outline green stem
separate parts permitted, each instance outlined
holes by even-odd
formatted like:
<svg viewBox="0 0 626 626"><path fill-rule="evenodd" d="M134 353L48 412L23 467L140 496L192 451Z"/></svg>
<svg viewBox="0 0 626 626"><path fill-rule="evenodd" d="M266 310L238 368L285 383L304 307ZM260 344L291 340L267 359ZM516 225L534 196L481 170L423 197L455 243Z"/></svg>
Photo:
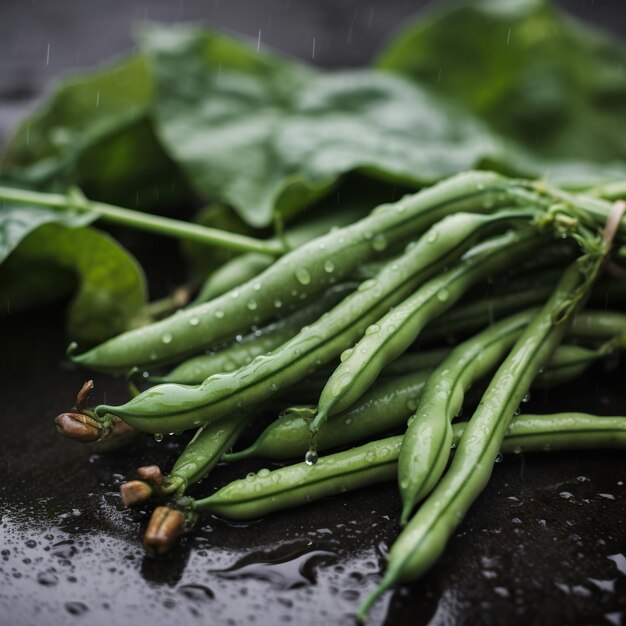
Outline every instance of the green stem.
<svg viewBox="0 0 626 626"><path fill-rule="evenodd" d="M88 200L79 194L62 194L46 193L0 186L0 200L22 204L45 207L61 211L72 210L96 214L98 219L136 229L222 247L233 250L247 252L257 252L277 256L282 255L286 250L284 244L276 240L266 241L242 235L174 219L119 207L105 203Z"/></svg>

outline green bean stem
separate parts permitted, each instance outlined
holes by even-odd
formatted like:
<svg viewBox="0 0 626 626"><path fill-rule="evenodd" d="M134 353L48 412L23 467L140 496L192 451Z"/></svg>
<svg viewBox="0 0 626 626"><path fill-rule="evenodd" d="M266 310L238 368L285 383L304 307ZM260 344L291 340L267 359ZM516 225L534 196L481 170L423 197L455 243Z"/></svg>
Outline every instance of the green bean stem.
<svg viewBox="0 0 626 626"><path fill-rule="evenodd" d="M218 246L237 251L256 252L277 256L286 253L285 247L279 242L274 240L265 241L243 235L156 215L119 207L110 204L87 200L83 195L47 193L0 186L0 198L6 202L24 204L48 208L60 211L73 211L79 213L91 213L104 221L119 224L131 228L192 241Z"/></svg>
<svg viewBox="0 0 626 626"><path fill-rule="evenodd" d="M246 478L233 481L210 496L190 503L195 511L215 514L234 519L253 519L281 510L378 483L393 480L397 472L397 463L403 437L399 435L376 441L344 451L321 457L315 466L302 462L271 471L266 469ZM600 417L579 413L564 413L549 415L522 415L513 418L505 434L500 451L506 453L604 448L626 449L626 417ZM453 424L452 446L456 446L463 436L467 423Z"/></svg>
<svg viewBox="0 0 626 626"><path fill-rule="evenodd" d="M390 550L387 571L381 583L365 602L359 613L359 618L364 619L370 607L381 594L397 582L416 579L428 570L440 555L453 531L461 521L468 509L487 484L510 422L538 371L547 362L564 335L567 324L554 322L560 319L564 310L573 313L581 305L585 295L580 289L590 287L589 277L597 271L597 258L591 267L583 266L583 261L577 262L568 269L548 302L532 320L515 344L512 350L495 374L476 411L468 423L449 469L422 506L400 534Z"/></svg>

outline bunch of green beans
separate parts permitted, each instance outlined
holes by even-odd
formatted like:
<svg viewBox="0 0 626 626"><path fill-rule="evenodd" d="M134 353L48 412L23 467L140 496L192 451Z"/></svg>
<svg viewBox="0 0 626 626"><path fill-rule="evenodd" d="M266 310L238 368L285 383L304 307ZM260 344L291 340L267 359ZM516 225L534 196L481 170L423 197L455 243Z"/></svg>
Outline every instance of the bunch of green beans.
<svg viewBox="0 0 626 626"><path fill-rule="evenodd" d="M122 499L130 506L153 497L162 501L146 531L144 545L161 553L204 512L240 519L252 518L396 477L403 504L400 520L406 525L390 552L387 573L359 614L363 619L372 603L396 582L414 580L428 570L490 476L497 453L626 446L626 417L606 417L578 414L518 415L518 408L530 389L558 385L581 376L591 365L626 348L626 314L612 307L624 299L624 281L599 274L618 263L626 238L626 220L605 200L566 193L540 182L517 180L486 172L468 172L379 208L356 222L352 214L325 217L290 240L283 237L261 254L259 244L216 271L194 304L161 321L125 333L79 355L73 346L69 356L78 365L106 373L151 368L138 384L145 388L123 405L100 405L64 420L83 440L105 439L116 423L154 434L198 431L165 475L156 465L138 469L139 478L122 485ZM188 488L206 478L220 459L232 463L255 457L284 461L304 456L304 462L271 471L266 469L224 486L208 498L187 497ZM471 418L462 424L453 421L477 399L481 399ZM250 444L258 419L274 418ZM318 459L318 452L348 447ZM237 240L237 250L245 250L245 241Z"/></svg>

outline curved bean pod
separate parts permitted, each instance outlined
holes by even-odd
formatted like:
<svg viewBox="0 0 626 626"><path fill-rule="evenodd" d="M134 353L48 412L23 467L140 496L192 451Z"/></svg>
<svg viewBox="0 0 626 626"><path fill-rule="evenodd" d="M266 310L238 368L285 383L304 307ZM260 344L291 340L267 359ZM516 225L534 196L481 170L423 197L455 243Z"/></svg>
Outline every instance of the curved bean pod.
<svg viewBox="0 0 626 626"><path fill-rule="evenodd" d="M314 240L283 256L256 278L209 302L180 311L174 316L142 328L126 332L80 355L70 355L73 361L86 367L103 371L125 371L134 366L143 367L170 363L200 351L274 317L279 308L294 306L350 275L354 268L383 252L387 246L413 238L444 217L462 210L491 211L504 204L511 205L505 192L515 183L495 174L484 172L471 172L460 175L389 205L383 205L359 221ZM526 205L529 200L524 197L519 200Z"/></svg>
<svg viewBox="0 0 626 626"><path fill-rule="evenodd" d="M330 288L322 297L272 324L266 328L252 334L214 353L197 356L187 360L164 376L149 376L147 381L155 383L199 384L210 376L221 373L228 373L246 365L258 356L272 351L299 333L304 326L316 320L325 312L333 307L345 296L356 288L356 284L343 284Z"/></svg>
<svg viewBox="0 0 626 626"><path fill-rule="evenodd" d="M281 387L293 384L353 345L363 334L368 326L378 319L393 306L404 299L426 280L438 272L445 264L457 259L472 242L467 236L475 232L477 223L488 223L489 217L460 213L445 219L457 227L442 229L438 237L432 239L428 232L414 245L408 248L401 258L384 267L376 279L363 283L356 292L345 298L334 308L271 354L258 357L250 364L230 374L212 376L196 387L171 384L158 385L142 393L120 406L99 405L94 411L100 416L108 414L119 417L137 429L149 432L179 431L202 425L208 419L213 420L259 403L274 395ZM530 249L542 241L540 237L533 230L523 234L512 232L500 237L480 253L489 256L490 248L506 250L513 255L513 250ZM440 230L440 223L434 229Z"/></svg>
<svg viewBox="0 0 626 626"><path fill-rule="evenodd" d="M192 508L198 512L211 513L233 519L253 519L281 510L378 483L393 480L396 474L398 458L403 437L399 435L376 441L345 451L321 457L316 465L310 466L303 462L274 470L260 470L257 474L231 482L209 497L193 501ZM513 418L504 437L500 451L506 453L604 448L626 449L626 417L600 417L579 413L564 413L551 415L523 415ZM452 446L457 445L468 423L458 423L453 426Z"/></svg>
<svg viewBox="0 0 626 626"><path fill-rule="evenodd" d="M365 336L356 344L348 357L338 366L321 393L316 417L311 424L311 432L316 433L329 415L343 411L353 403L369 388L386 364L400 355L411 345L428 322L450 308L469 288L493 273L516 262L528 254L541 240L532 229L520 234L506 246L499 244L487 246L478 254L473 254L448 271L432 279L399 305L388 313L367 331Z"/></svg>
<svg viewBox="0 0 626 626"><path fill-rule="evenodd" d="M581 289L590 286L579 263L575 263L564 274L551 298L526 328L494 376L476 411L468 423L448 471L393 544L389 554L387 571L381 583L365 602L359 613L359 618L364 619L370 607L381 594L397 582L416 579L428 570L441 554L449 538L475 499L482 491L491 476L494 462L514 413L539 369L545 364L565 333L566 323L555 324L553 320L567 305L573 313L582 304Z"/></svg>

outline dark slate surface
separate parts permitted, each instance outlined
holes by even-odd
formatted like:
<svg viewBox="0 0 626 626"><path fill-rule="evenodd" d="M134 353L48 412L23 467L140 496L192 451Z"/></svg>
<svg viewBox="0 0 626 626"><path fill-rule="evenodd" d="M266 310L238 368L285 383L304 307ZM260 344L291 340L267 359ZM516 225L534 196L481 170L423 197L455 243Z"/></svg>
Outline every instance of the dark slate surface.
<svg viewBox="0 0 626 626"><path fill-rule="evenodd" d="M380 578L386 551L398 531L399 500L392 483L240 525L209 518L170 555L159 560L145 556L138 542L150 511L126 511L121 508L116 488L140 464L173 461L179 448L173 441L140 443L125 453L97 456L55 436L51 417L70 403L85 375L67 368L61 360L65 347L61 306L31 314L0 319L0 388L2 392L0 462L0 624L155 624L274 625L353 624L353 609ZM626 624L626 474L622 451L523 455L507 458L495 468L493 479L455 535L439 564L420 582L388 594L372 614L371 624L520 624ZM255 38L298 57L311 58L315 36L315 62L324 65L359 65L366 62L391 30L422 3L396 1L189 1L171 2L4 0L0 4L0 140L59 74L71 69L93 67L114 53L129 50L131 25L146 20L202 19ZM551 393L534 394L527 411L584 410L607 414L626 413L623 366L608 373L600 366L578 383ZM148 269L153 293L159 295L183 276L174 246L153 250L140 239L135 248ZM571 10L624 36L623 3L580 0L567 3ZM96 401L123 399L121 382L98 375ZM260 466L219 467L211 482L215 485Z"/></svg>

